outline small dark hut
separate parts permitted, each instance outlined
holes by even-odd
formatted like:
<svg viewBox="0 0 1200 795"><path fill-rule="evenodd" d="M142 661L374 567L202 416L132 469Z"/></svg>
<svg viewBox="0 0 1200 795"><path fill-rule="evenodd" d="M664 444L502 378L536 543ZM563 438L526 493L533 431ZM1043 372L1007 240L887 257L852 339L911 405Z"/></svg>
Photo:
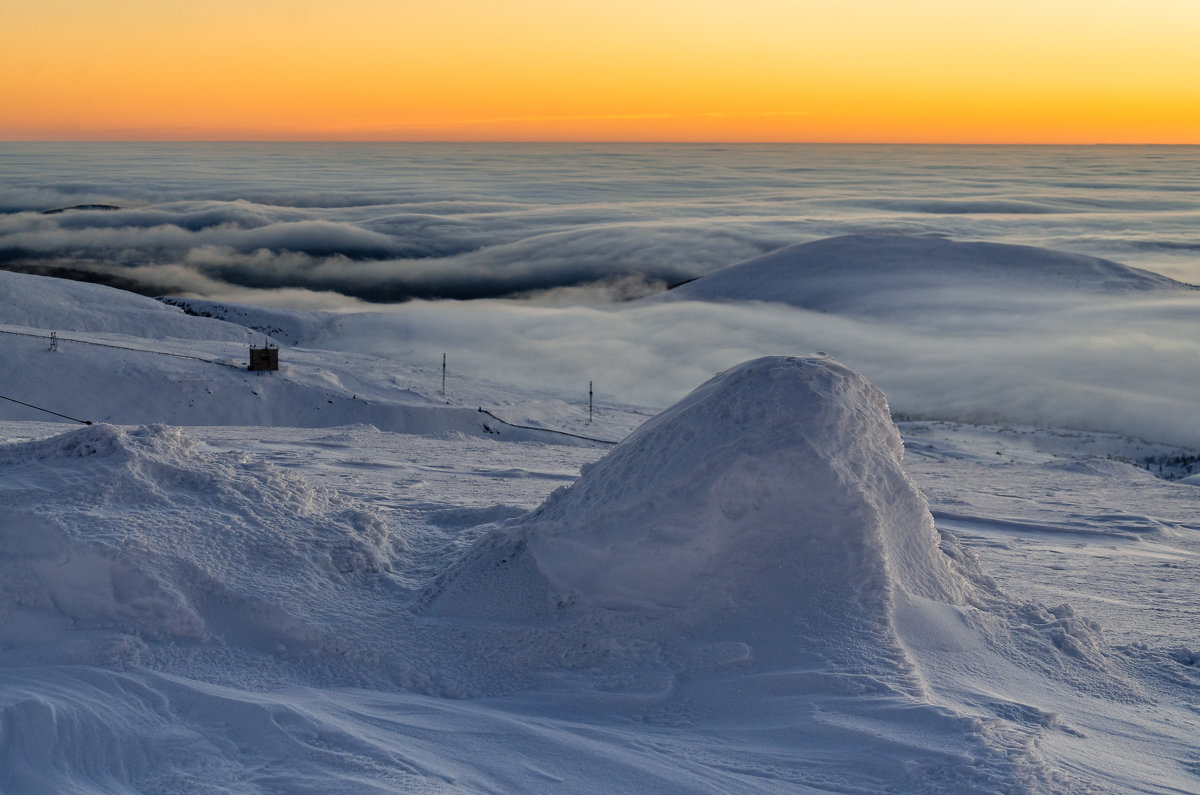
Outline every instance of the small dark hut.
<svg viewBox="0 0 1200 795"><path fill-rule="evenodd" d="M249 353L249 364L248 369L251 371L276 371L279 369L278 358L278 347L268 344L261 348L257 348L251 347Z"/></svg>

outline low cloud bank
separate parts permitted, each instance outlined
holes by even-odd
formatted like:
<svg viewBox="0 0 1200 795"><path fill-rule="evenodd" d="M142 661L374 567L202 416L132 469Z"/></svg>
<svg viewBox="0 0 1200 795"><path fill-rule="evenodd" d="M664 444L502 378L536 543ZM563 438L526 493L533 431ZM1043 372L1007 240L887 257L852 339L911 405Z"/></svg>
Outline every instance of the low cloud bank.
<svg viewBox="0 0 1200 795"><path fill-rule="evenodd" d="M105 211L73 210L52 215L30 212L0 215L0 267L104 282L150 295L185 294L221 300L243 300L244 290L328 293L330 310L340 308L348 298L375 303L398 302L415 298L493 298L593 285L601 289L579 292L579 301L600 300L611 283L632 279L647 283L675 284L803 240L845 233L945 234L954 224L913 222L897 216L866 223L849 217L825 222L737 214L737 206L723 206L720 217L671 217L675 211L657 208L657 217L637 218L631 208L568 208L441 216L389 208L315 210L259 205L244 201L220 202L204 201ZM1184 281L1200 282L1200 272L1191 260L1199 246L1182 230L1170 239L1140 239L1108 229L1084 228L1076 239L1058 229L1053 243L1066 250L1102 252L1127 264L1140 264ZM976 239L1004 239L1012 232L988 221L975 219ZM642 296L644 291L608 290L611 301ZM1038 243L1038 228L1030 228L1016 241ZM554 300L572 300L567 292ZM1081 223L1094 228L1095 218Z"/></svg>
<svg viewBox="0 0 1200 795"><path fill-rule="evenodd" d="M134 288L146 294L186 294L236 301L244 289L323 292L371 302L397 302L415 298L485 298L595 284L600 287L629 279L666 284L686 280L718 267L768 251L784 242L747 226L731 224L711 229L690 222L612 223L573 221L578 227L548 230L520 221L497 222L394 214L351 221L296 217L297 212L235 203L108 211L77 210L51 215L24 213L0 217L0 263L10 269L83 278ZM608 294L619 301L626 291L614 290Z"/></svg>
<svg viewBox="0 0 1200 795"><path fill-rule="evenodd" d="M345 316L334 334L311 343L409 359L427 357L432 368L447 351L453 392L454 375L552 387L586 402L588 381L593 381L598 401L667 406L715 373L756 356L826 351L883 388L895 412L911 417L1100 430L1200 448L1200 371L1191 364L1200 360L1200 297L1185 294L1116 302L1096 298L1043 307L1037 314L997 313L991 305L979 307L989 322L976 325L972 306L959 303L940 317L926 314L917 326L893 315L877 319L839 317L776 304L686 302L633 304L621 308L545 307L507 301L407 303L391 312Z"/></svg>

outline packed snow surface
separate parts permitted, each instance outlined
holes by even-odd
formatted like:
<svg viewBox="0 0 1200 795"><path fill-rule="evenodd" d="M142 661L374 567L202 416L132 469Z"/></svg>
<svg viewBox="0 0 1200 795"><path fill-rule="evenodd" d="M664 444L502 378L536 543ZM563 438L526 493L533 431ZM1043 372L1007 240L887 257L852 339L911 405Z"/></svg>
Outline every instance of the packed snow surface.
<svg viewBox="0 0 1200 795"><path fill-rule="evenodd" d="M0 791L17 792L843 791L974 792L1200 791L1196 574L1200 559L1196 485L1150 474L1185 478L1195 453L1113 434L893 421L882 391L828 355L757 357L727 368L657 415L606 400L594 416L559 392L457 377L443 394L438 370L352 347L338 317L238 307L223 322L89 285L80 301L115 308L113 326L69 326L71 311L56 311L56 279L7 279L26 315L4 303L6 390L99 421L84 428L5 403L0 431ZM269 334L306 336L277 374L245 373L245 343ZM50 329L73 339L48 351Z"/></svg>

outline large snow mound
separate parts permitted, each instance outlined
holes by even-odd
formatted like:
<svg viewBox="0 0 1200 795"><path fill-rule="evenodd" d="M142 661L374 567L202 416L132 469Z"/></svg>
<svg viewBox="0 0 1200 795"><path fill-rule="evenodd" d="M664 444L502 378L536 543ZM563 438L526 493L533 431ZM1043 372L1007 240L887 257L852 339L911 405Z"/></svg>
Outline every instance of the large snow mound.
<svg viewBox="0 0 1200 795"><path fill-rule="evenodd" d="M846 789L879 790L886 780L929 791L1061 791L1065 780L1041 755L1035 743L1057 720L977 685L983 681L1053 682L1092 695L1136 700L1142 697L1104 646L1101 629L1066 605L1050 608L1008 598L953 535L936 529L925 499L901 469L903 446L882 393L863 377L824 355L757 358L719 374L638 430L532 513L497 526L482 537L417 600L418 611L450 634L469 626L479 653L458 672L466 688L495 689L498 682L562 693L644 721L723 727L768 725L800 747L870 748Z"/></svg>
<svg viewBox="0 0 1200 795"><path fill-rule="evenodd" d="M690 632L703 626L707 637L750 643L761 660L769 647L785 656L815 652L848 660L868 651L862 645L891 645L892 606L898 594L962 604L970 587L943 552L925 500L901 470L902 443L882 393L861 376L825 356L760 358L720 374L641 428L529 516L499 528L481 541L429 595L429 610L439 615L522 621L590 608L640 614Z"/></svg>
<svg viewBox="0 0 1200 795"><path fill-rule="evenodd" d="M829 674L863 673L911 695L923 692L921 669L946 653L946 638L972 635L962 648L991 648L985 658L1023 659L1057 677L1115 688L1100 629L1064 607L1017 602L1004 594L952 534L936 529L926 500L901 468L903 445L882 392L863 377L825 355L759 358L722 372L643 426L530 514L510 520L481 537L417 602L425 613L438 618L534 628L543 652L525 652L520 665L553 668L585 646L636 641L656 646L673 675L735 660L763 673L812 664ZM940 651L931 658L913 650L929 647L931 637Z"/></svg>
<svg viewBox="0 0 1200 795"><path fill-rule="evenodd" d="M673 290L667 295L679 299L722 301L775 301L821 311L839 312L859 308L877 295L894 296L898 290L920 292L961 290L1004 297L1016 290L1024 300L1045 292L1100 293L1194 288L1160 275L1099 258L1019 245L954 241L940 237L887 234L860 234L830 238L791 246L712 272Z"/></svg>

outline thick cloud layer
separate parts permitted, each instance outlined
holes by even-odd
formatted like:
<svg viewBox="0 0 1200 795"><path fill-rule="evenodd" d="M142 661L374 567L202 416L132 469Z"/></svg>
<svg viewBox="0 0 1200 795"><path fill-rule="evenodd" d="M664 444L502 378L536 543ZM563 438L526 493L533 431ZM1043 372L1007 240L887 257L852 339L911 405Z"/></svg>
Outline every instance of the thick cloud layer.
<svg viewBox="0 0 1200 795"><path fill-rule="evenodd" d="M598 406L629 403L662 407L671 404L714 373L756 356L827 351L883 388L895 412L907 417L1110 431L1200 449L1200 370L1191 365L1200 359L1200 291L1152 293L1139 298L1093 296L1030 299L1015 288L1004 294L977 295L952 289L923 296L920 316L894 310L878 317L842 316L775 303L638 302L617 307L548 307L513 301L409 302L388 313L347 315L310 344L361 351L439 368L443 351L448 354L451 395L478 379L555 388L567 399L586 405L588 385L593 382Z"/></svg>
<svg viewBox="0 0 1200 795"><path fill-rule="evenodd" d="M1200 282L1195 253L1200 249L1200 153L1183 149L942 147L464 145L0 144L0 267L94 279L152 294L187 294L223 299L341 308L359 301L391 302L414 298L477 298L539 293L555 302L626 299L800 241L868 230L944 234L955 238L1025 243L1110 258L1186 281ZM76 209L48 215L44 211L81 205L110 205L120 209ZM612 284L641 284L636 290L608 289Z"/></svg>

